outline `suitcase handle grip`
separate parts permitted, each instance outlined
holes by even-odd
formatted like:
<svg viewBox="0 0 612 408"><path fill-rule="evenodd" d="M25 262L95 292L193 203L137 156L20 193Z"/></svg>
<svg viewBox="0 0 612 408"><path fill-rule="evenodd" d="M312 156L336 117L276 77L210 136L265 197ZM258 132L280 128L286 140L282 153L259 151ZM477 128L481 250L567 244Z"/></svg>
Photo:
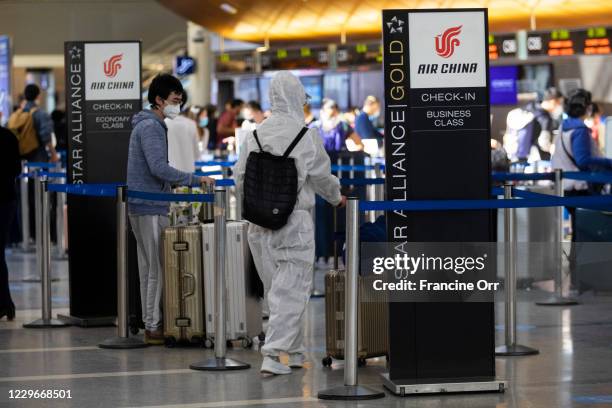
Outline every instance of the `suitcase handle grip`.
<svg viewBox="0 0 612 408"><path fill-rule="evenodd" d="M191 281L190 288L188 291L183 290L182 297L183 299L193 295L195 291L195 279L194 275L186 273L183 276L183 286L186 286L184 282Z"/></svg>

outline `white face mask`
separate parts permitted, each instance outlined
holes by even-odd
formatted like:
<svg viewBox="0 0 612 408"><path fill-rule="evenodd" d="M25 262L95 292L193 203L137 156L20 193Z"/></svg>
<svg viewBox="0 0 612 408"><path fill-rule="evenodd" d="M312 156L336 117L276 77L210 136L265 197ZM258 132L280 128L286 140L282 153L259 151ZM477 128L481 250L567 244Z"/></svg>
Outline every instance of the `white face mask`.
<svg viewBox="0 0 612 408"><path fill-rule="evenodd" d="M163 109L163 113L165 117L170 119L174 119L179 115L180 111L180 105L167 104Z"/></svg>

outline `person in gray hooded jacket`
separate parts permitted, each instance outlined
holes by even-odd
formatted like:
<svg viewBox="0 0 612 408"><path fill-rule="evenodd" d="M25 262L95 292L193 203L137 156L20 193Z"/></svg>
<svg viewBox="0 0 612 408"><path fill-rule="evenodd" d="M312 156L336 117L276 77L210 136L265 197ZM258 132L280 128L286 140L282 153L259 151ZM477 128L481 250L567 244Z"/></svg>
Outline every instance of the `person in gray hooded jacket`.
<svg viewBox="0 0 612 408"><path fill-rule="evenodd" d="M148 99L152 109L141 111L132 118L133 129L130 138L127 175L127 182L129 190L157 193L170 192L172 185L214 184L214 180L207 177L198 177L171 167L168 162L167 127L164 118L173 119L179 114L185 93L179 79L167 74L161 74L154 78L150 85ZM129 219L137 241L137 247L143 320L145 325L145 341L150 344L163 344L162 317L160 308L163 281L160 257L160 239L163 229L169 225L168 213L169 209L168 203L132 198L128 198Z"/></svg>

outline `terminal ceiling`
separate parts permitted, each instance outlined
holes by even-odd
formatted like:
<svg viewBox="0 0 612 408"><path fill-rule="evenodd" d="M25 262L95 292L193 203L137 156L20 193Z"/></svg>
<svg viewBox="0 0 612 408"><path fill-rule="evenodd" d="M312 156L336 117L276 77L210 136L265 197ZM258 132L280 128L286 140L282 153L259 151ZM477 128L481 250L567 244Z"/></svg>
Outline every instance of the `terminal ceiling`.
<svg viewBox="0 0 612 408"><path fill-rule="evenodd" d="M513 32L520 29L531 29L532 19L535 15L536 29L569 28L610 24L612 20L612 0L386 0L194 0L158 0L163 4L180 15L228 38L245 41L263 42L268 38L271 42L282 43L298 41L314 42L319 41L339 41L343 32L349 41L356 39L380 38L381 10L395 8L431 8L488 7L491 32Z"/></svg>

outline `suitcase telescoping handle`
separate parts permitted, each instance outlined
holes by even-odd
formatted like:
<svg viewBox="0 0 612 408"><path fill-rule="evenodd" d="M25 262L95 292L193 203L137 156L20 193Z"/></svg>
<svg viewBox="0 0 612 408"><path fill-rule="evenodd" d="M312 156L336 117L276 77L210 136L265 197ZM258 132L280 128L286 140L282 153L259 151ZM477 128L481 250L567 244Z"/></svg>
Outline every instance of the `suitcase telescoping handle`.
<svg viewBox="0 0 612 408"><path fill-rule="evenodd" d="M337 233L338 235L337 210L338 210L336 206L334 206L333 209L333 250L334 266L334 270L337 271L339 266L338 255L338 250Z"/></svg>

